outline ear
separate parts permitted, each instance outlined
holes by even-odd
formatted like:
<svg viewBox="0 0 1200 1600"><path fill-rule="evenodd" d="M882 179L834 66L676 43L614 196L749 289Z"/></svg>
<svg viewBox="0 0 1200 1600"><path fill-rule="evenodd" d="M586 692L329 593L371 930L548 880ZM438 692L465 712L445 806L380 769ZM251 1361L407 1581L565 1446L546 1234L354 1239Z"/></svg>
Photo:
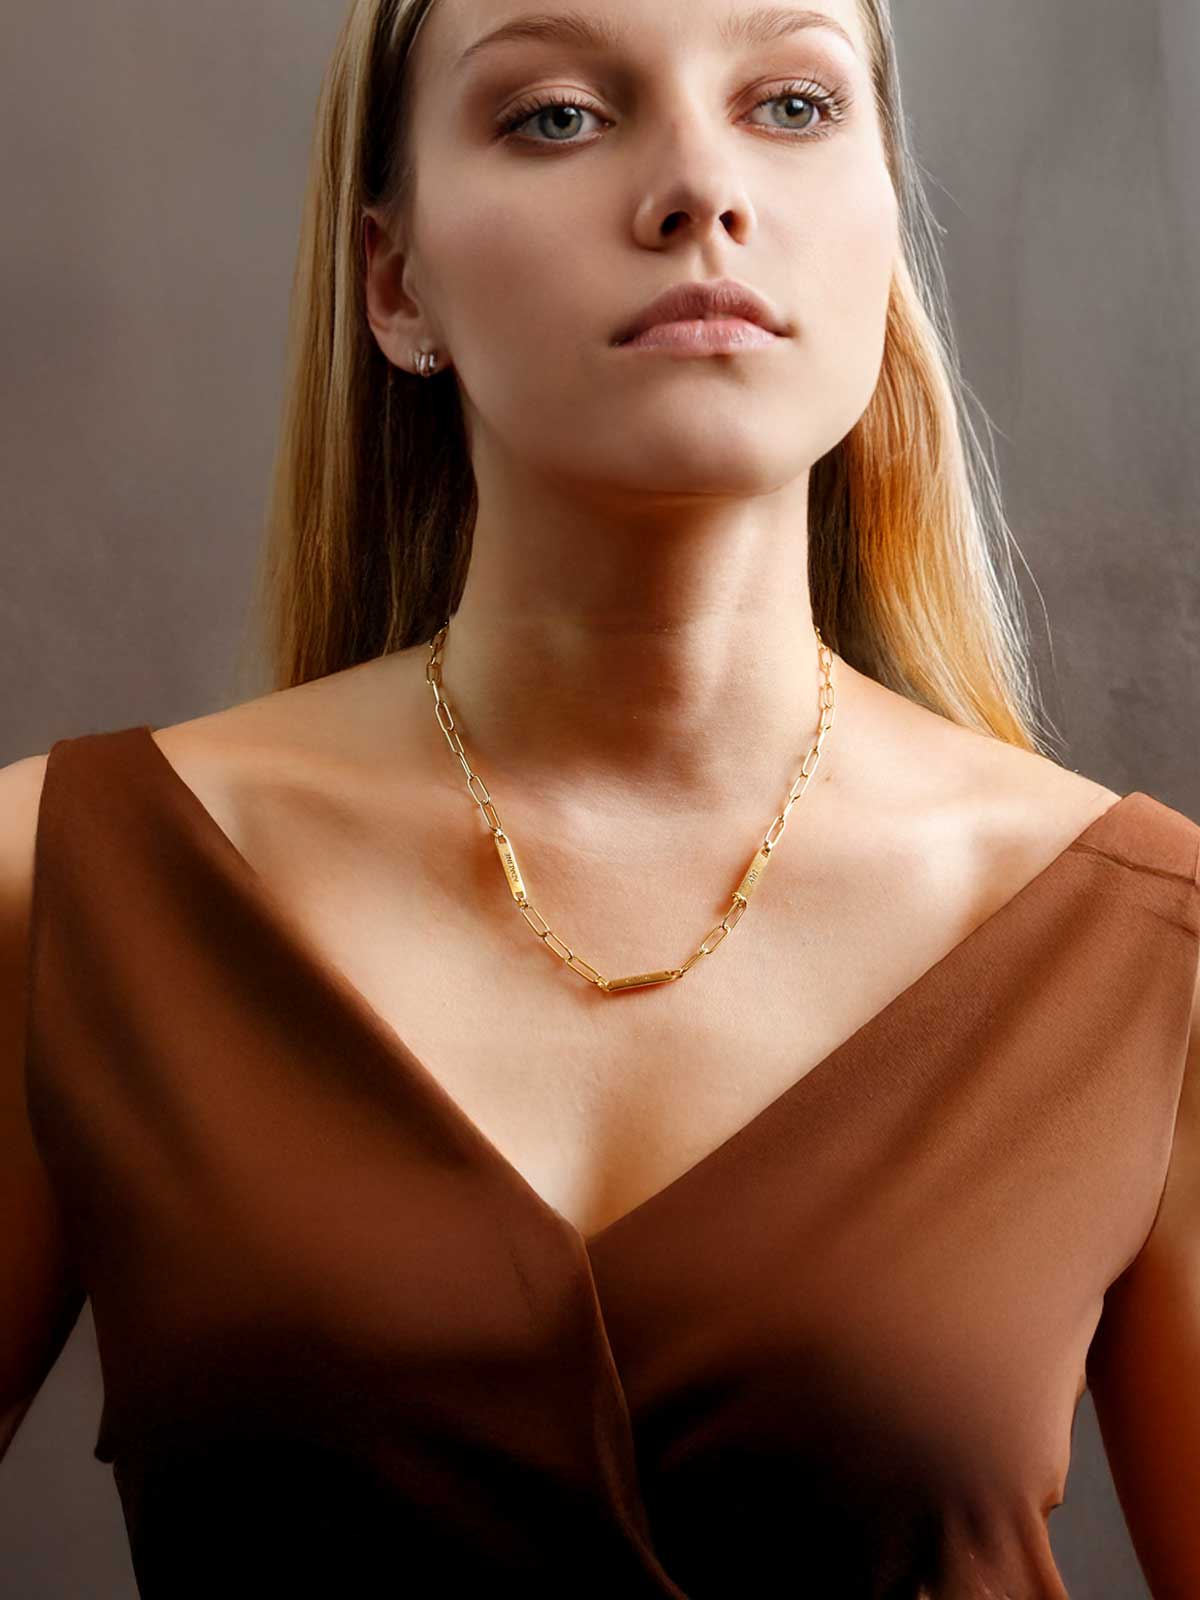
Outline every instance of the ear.
<svg viewBox="0 0 1200 1600"><path fill-rule="evenodd" d="M438 347L438 336L410 291L408 276L409 261L402 236L377 208L365 208L361 217L365 297L367 319L381 351L393 365L415 373L415 355L418 350Z"/></svg>

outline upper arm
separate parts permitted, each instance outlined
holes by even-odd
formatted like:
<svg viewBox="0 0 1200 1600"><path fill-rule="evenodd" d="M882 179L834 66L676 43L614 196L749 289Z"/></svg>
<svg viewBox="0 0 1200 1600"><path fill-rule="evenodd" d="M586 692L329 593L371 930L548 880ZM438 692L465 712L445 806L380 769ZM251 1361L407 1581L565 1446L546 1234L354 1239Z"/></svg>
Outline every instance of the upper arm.
<svg viewBox="0 0 1200 1600"><path fill-rule="evenodd" d="M0 1457L4 1454L19 1424L77 1320L84 1297L70 1263L47 1175L34 1143L27 1114L24 1070L29 940L35 833L46 755L26 757L0 769L0 1220Z"/></svg>
<svg viewBox="0 0 1200 1600"><path fill-rule="evenodd" d="M1138 1558L1155 1600L1179 1600L1200 1595L1200 1313L1200 977L1198 973L1188 1052L1168 1174L1154 1228L1134 1263L1108 1294L1118 1302L1103 1314L1119 1331L1091 1389L1112 1476Z"/></svg>

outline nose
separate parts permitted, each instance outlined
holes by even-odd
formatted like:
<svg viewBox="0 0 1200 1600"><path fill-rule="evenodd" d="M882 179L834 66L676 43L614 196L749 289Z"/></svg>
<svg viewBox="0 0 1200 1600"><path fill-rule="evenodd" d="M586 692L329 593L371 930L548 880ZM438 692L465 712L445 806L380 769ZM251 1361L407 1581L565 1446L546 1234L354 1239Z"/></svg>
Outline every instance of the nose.
<svg viewBox="0 0 1200 1600"><path fill-rule="evenodd" d="M720 227L722 235L744 245L752 235L756 217L744 180L729 161L695 134L693 117L685 135L678 124L673 138L656 150L650 168L655 178L637 207L634 225L637 242L647 248L658 248L666 240L682 235L695 244L708 242Z"/></svg>

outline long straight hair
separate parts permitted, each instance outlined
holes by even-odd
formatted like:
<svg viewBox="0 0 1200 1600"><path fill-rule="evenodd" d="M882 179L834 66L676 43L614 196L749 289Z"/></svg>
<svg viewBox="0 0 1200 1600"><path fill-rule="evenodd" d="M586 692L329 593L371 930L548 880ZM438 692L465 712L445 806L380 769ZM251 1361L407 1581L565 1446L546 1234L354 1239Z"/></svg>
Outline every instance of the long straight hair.
<svg viewBox="0 0 1200 1600"><path fill-rule="evenodd" d="M426 380L393 367L375 341L366 317L363 217L368 206L393 219L405 215L413 180L407 122L406 65L416 32L436 0L352 0L321 86L291 299L284 398L252 621L264 640L272 688L287 688L431 638L458 605L467 574L478 500L453 371ZM996 473L971 420L952 327L936 222L907 139L889 0L857 0L870 49L872 80L900 221L900 258L891 283L880 379L867 409L848 435L810 470L808 580L813 616L827 644L858 671L959 724L1049 756L1054 740L1037 687L1013 556L1017 548L1004 517Z"/></svg>

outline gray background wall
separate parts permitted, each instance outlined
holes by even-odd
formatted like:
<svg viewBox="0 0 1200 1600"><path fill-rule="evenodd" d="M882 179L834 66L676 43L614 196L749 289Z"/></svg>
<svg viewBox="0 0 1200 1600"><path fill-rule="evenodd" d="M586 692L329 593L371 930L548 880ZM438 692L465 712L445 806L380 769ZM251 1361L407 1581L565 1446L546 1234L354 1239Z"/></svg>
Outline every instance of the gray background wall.
<svg viewBox="0 0 1200 1600"><path fill-rule="evenodd" d="M9 6L0 22L0 167L5 385L0 396L0 457L5 491L0 553L0 764L46 748L58 737L145 721L163 726L261 691L236 679L280 395L286 305L317 86L342 16L342 0L211 0L199 7L151 0L63 1L51 8ZM1069 743L1067 763L1123 793L1140 788L1200 821L1200 184L1200 5L1191 0L1007 0L894 0L907 108L939 218L967 377L997 429L996 451L1011 522L1033 577L1023 574L1050 714ZM111 1470L92 1460L101 1387L88 1309L0 1468L0 1588L25 1600L124 1600L135 1592ZM1052 1540L1073 1600L1135 1600L1144 1596L1086 1394L1079 1407L1066 1503L1051 1515Z"/></svg>

